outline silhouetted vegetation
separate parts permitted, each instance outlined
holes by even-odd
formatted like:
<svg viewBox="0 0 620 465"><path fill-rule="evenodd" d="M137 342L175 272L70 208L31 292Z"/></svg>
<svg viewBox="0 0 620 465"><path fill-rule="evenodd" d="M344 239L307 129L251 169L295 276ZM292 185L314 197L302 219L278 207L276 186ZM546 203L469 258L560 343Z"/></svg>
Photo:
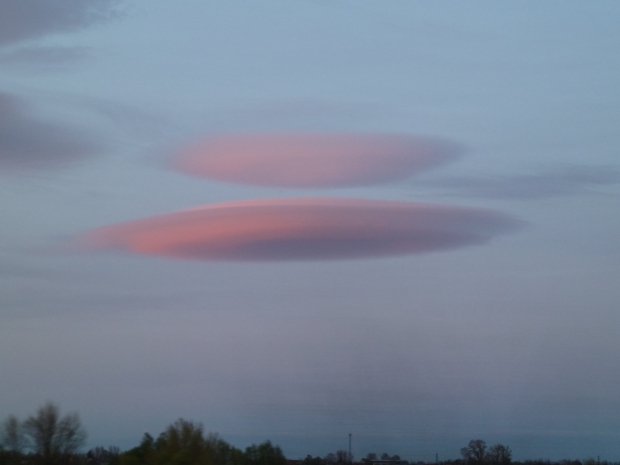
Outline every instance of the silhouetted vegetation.
<svg viewBox="0 0 620 465"><path fill-rule="evenodd" d="M509 447L501 444L496 444L488 448L485 441L479 439L475 440L471 440L467 446L461 449L461 454L465 463L468 465L481 465L485 464L492 465L509 465L512 460L512 452Z"/></svg>
<svg viewBox="0 0 620 465"><path fill-rule="evenodd" d="M13 415L9 416L2 426L0 434L0 441L3 447L2 458L5 464L16 463L29 463L45 465L52 465L70 463L77 459L76 452L84 445L86 438L86 433L82 426L77 413L71 413L61 417L59 409L55 404L49 402L38 409L36 415L32 415L22 422ZM29 453L25 454L26 449Z"/></svg>
<svg viewBox="0 0 620 465"><path fill-rule="evenodd" d="M486 442L480 439L471 440L466 446L460 449L461 459L432 462L409 462L398 455L369 453L356 463L346 450L338 450L323 457L307 455L304 460L287 460L280 448L269 441L252 445L243 450L234 447L213 433L204 434L203 425L182 418L169 425L155 440L148 432L144 434L139 445L122 453L117 447L95 447L85 454L78 452L85 442L86 435L77 413L72 413L61 416L58 407L49 401L37 410L36 414L23 421L11 414L2 424L0 430L0 465L250 465L328 465L345 464L368 465L585 465L620 465L612 462L591 459L579 460L564 460L553 462L546 460L529 460L521 462L512 462L512 450L507 445L497 444L487 447Z"/></svg>
<svg viewBox="0 0 620 465"><path fill-rule="evenodd" d="M286 460L280 448L273 445L269 441L256 445L251 445L243 451L229 444L215 434L204 435L202 424L198 424L182 419L170 425L155 441L149 434L145 434L139 446L120 455L118 459L118 465L282 465L286 465Z"/></svg>

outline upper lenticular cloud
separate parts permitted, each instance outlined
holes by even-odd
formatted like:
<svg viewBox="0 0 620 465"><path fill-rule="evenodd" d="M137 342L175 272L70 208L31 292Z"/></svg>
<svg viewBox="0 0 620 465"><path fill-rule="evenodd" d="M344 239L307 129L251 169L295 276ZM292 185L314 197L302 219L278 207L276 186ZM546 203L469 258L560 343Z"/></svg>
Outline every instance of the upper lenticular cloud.
<svg viewBox="0 0 620 465"><path fill-rule="evenodd" d="M178 155L173 161L173 168L187 174L232 182L264 186L307 187L342 187L377 184L405 178L454 158L456 154L456 146L436 139L399 134L311 133L274 133L270 134L240 134L216 136L195 144Z"/></svg>
<svg viewBox="0 0 620 465"><path fill-rule="evenodd" d="M131 252L180 259L245 261L343 259L401 255L434 251L484 243L495 235L510 231L518 225L515 221L503 215L485 210L408 202L331 198L293 198L252 200L209 205L97 229L88 232L80 238L80 244L93 249L119 249Z"/></svg>

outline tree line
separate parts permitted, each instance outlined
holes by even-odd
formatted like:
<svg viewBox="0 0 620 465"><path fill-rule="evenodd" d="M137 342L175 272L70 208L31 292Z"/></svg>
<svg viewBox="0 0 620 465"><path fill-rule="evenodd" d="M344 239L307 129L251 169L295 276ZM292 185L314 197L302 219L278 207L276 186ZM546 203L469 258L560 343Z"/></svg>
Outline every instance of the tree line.
<svg viewBox="0 0 620 465"><path fill-rule="evenodd" d="M270 441L252 445L248 447L243 451L227 443L216 434L211 433L205 436L202 425L184 419L180 419L167 427L156 440L146 432L139 446L119 455L112 465L279 465L286 465L287 461L279 446L272 445Z"/></svg>
<svg viewBox="0 0 620 465"><path fill-rule="evenodd" d="M512 460L512 452L509 447L498 443L488 448L485 441L479 439L475 440L471 440L467 446L460 450L464 462L468 465L482 465L486 464L491 465L509 465Z"/></svg>
<svg viewBox="0 0 620 465"><path fill-rule="evenodd" d="M117 447L96 447L85 454L80 452L86 441L86 433L76 412L61 415L57 405L50 401L39 408L36 413L21 421L12 414L0 426L0 465L168 465L321 465L352 464L354 459L346 450L339 450L322 457L308 455L304 460L287 460L280 448L269 441L249 446L242 450L231 445L212 432L205 435L202 424L180 419L170 424L156 439L146 432L138 446L121 453ZM512 450L504 444L495 444L488 447L485 441L476 438L460 450L461 459L436 462L440 465L620 465L598 460L564 460L559 462L539 461L512 462ZM356 464L371 465L377 462L396 464L406 462L398 455L369 453ZM423 462L414 462L414 465L430 465Z"/></svg>
<svg viewBox="0 0 620 465"><path fill-rule="evenodd" d="M61 416L58 408L54 403L49 402L38 409L37 413L22 421L12 415L5 420L0 430L0 465L63 465L67 464L84 465L278 465L286 465L287 461L280 447L272 445L270 441L252 445L242 450L230 445L216 434L205 435L201 424L181 419L168 426L156 439L146 432L138 446L122 453L115 447L106 448L98 447L90 450L85 454L79 452L86 442L86 433L76 412Z"/></svg>

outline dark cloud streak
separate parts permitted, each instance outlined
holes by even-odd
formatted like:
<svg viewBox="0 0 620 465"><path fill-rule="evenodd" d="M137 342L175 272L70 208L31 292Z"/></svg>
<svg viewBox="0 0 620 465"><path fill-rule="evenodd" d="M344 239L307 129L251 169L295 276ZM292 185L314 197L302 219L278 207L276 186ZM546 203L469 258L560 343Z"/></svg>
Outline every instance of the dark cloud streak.
<svg viewBox="0 0 620 465"><path fill-rule="evenodd" d="M620 170L614 166L600 166L570 165L553 170L549 170L536 174L528 174L482 178L483 177L457 177L445 178L423 182L426 186L445 189L451 194L482 198L534 200L573 195L590 192L593 187L620 185Z"/></svg>
<svg viewBox="0 0 620 465"><path fill-rule="evenodd" d="M13 47L7 50L0 50L0 62L4 67L21 68L23 67L49 70L62 67L64 65L76 62L87 57L90 49L81 47L44 47L29 46L25 47Z"/></svg>
<svg viewBox="0 0 620 465"><path fill-rule="evenodd" d="M114 0L64 0L60 1L38 0L7 0L0 3L0 46L11 44L21 41L40 37L48 34L78 30L91 24L109 18L114 15L111 7L118 2Z"/></svg>
<svg viewBox="0 0 620 465"><path fill-rule="evenodd" d="M78 160L85 156L96 153L102 149L92 138L81 132L51 123L39 121L30 117L19 100L13 96L5 93L0 93L0 171L18 171L26 169L43 169L56 168L70 162Z"/></svg>

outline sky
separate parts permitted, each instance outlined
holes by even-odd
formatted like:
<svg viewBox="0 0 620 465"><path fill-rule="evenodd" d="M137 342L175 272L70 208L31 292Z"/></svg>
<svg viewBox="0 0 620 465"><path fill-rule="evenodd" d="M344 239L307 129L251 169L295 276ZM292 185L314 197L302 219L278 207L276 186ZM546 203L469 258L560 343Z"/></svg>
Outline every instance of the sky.
<svg viewBox="0 0 620 465"><path fill-rule="evenodd" d="M471 438L510 445L515 459L597 458L620 461L620 285L620 130L620 4L614 1L432 2L345 0L186 1L140 0L11 0L0 2L0 330L0 419L13 413L23 420L50 399L67 412L78 411L89 436L87 447L117 445L123 450L136 446L146 431L155 436L179 417L198 422L239 448L269 438L292 459L346 449L350 432L354 456L387 452L412 460L454 459Z"/></svg>

